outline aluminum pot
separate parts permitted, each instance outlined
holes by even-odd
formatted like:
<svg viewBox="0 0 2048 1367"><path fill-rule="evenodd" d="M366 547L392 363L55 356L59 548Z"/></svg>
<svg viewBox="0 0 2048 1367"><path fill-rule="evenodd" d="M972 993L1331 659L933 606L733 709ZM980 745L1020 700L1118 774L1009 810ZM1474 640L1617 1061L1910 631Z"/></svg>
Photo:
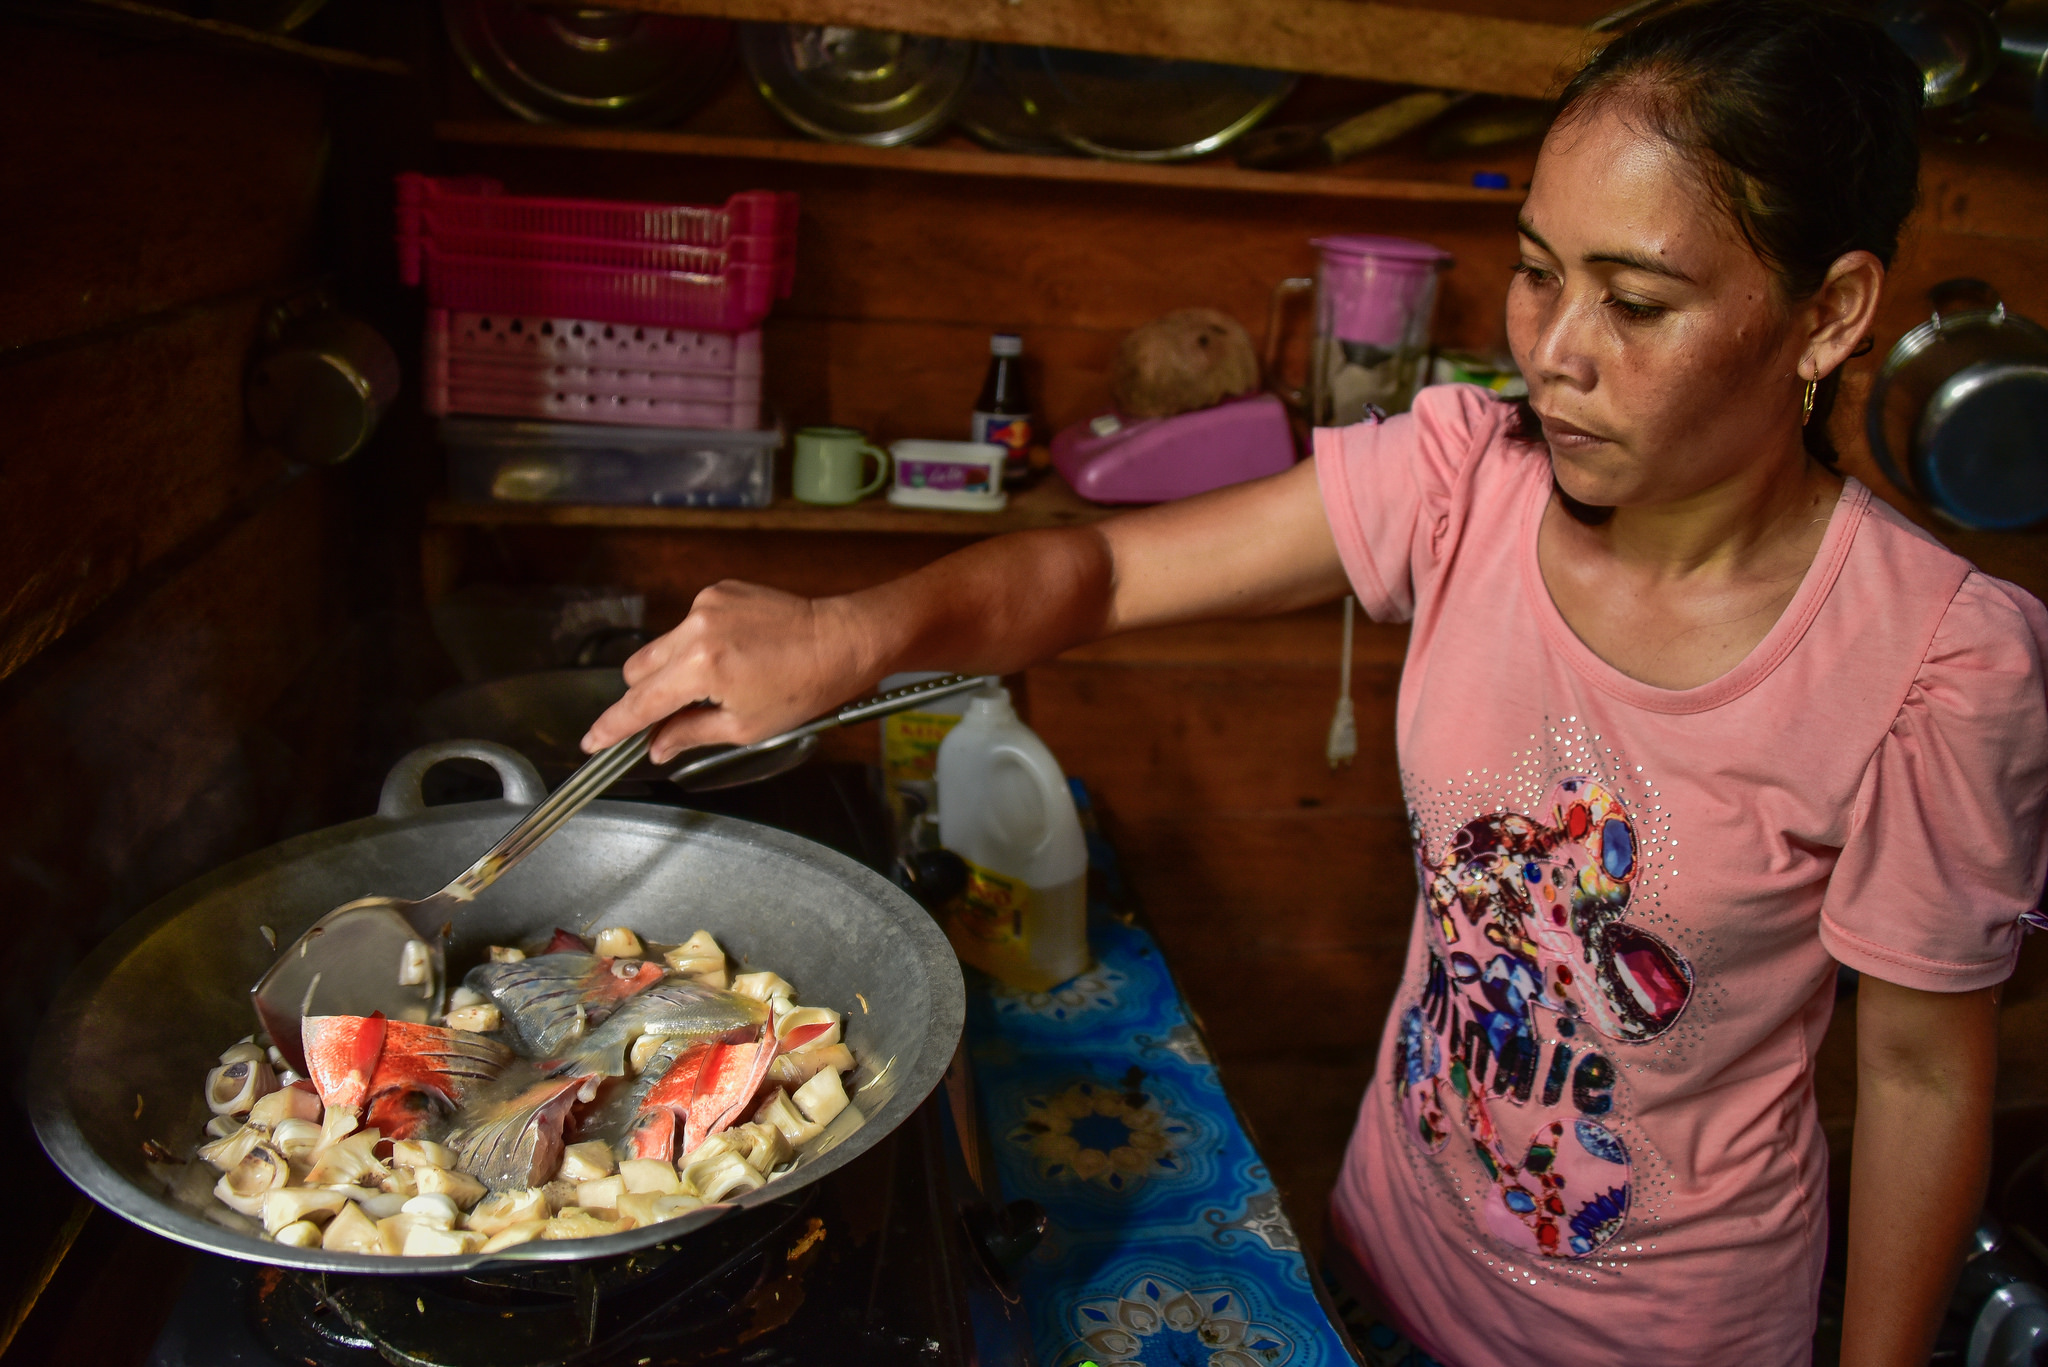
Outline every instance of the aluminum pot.
<svg viewBox="0 0 2048 1367"><path fill-rule="evenodd" d="M1891 351L1876 379L1865 418L1872 453L1888 477L1951 522L1973 529L2016 530L2048 519L2048 329L2007 310L1995 291L1980 280L1957 279L1935 286L1931 319L1908 332Z"/></svg>
<svg viewBox="0 0 2048 1367"><path fill-rule="evenodd" d="M624 924L657 941L680 941L702 926L739 962L783 974L807 1002L843 1010L845 1038L860 1064L847 1081L859 1115L836 1120L790 1172L751 1194L659 1225L594 1239L530 1243L490 1256L403 1259L290 1248L225 1228L172 1201L145 1161L146 1141L188 1155L208 1116L200 1085L222 1049L254 1028L247 992L275 957L262 926L287 945L332 905L370 891L409 893L436 888L491 844L543 790L535 770L515 752L484 742L453 742L414 752L392 770L375 816L302 836L241 859L168 895L130 920L74 972L41 1030L30 1060L28 1107L42 1145L65 1174L102 1205L160 1235L228 1257L316 1271L395 1274L459 1272L490 1265L608 1258L687 1235L732 1209L772 1202L852 1160L904 1120L938 1083L954 1053L964 1020L964 986L952 949L932 918L886 879L829 849L772 828L672 807L596 801L478 901L449 944L452 966L477 962L488 944L533 939L557 925L579 930ZM454 757L484 760L504 778L507 799L425 808L418 783L430 764Z"/></svg>

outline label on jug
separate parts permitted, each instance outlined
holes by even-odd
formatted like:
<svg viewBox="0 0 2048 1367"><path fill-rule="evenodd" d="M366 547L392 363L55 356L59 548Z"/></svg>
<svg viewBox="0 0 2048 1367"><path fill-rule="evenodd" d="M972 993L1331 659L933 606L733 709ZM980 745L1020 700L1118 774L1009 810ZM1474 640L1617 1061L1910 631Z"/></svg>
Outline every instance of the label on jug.
<svg viewBox="0 0 2048 1367"><path fill-rule="evenodd" d="M1081 972L1087 966L1085 877L1044 891L963 858L968 874L966 886L947 906L943 924L959 958L1011 987L1030 992L1045 991Z"/></svg>
<svg viewBox="0 0 2048 1367"><path fill-rule="evenodd" d="M960 716L909 710L883 719L882 760L885 778L891 782L928 782L934 779L937 751L946 736L961 720Z"/></svg>

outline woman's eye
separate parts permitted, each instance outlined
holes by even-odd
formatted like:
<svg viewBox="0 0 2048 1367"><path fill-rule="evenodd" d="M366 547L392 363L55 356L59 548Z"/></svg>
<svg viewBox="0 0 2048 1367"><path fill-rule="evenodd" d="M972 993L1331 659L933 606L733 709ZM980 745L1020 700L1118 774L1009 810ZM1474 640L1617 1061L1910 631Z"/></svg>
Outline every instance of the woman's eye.
<svg viewBox="0 0 2048 1367"><path fill-rule="evenodd" d="M1667 311L1663 306L1642 303L1611 297L1606 302L1631 321L1644 322L1656 319Z"/></svg>
<svg viewBox="0 0 2048 1367"><path fill-rule="evenodd" d="M1554 278L1550 271L1522 260L1513 267L1513 273L1527 280L1532 284L1545 284Z"/></svg>

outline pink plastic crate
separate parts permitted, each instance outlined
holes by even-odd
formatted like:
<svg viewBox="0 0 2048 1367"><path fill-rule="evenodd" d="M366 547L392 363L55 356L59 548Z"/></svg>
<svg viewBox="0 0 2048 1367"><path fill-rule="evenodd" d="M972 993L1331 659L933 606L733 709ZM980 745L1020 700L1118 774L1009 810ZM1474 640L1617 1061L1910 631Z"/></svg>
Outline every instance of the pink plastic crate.
<svg viewBox="0 0 2048 1367"><path fill-rule="evenodd" d="M750 191L737 194L718 207L505 195L501 183L485 177L438 178L404 172L397 177L398 232L401 238L437 237L460 232L535 234L716 247L733 237L795 238L798 196L789 192Z"/></svg>
<svg viewBox="0 0 2048 1367"><path fill-rule="evenodd" d="M425 350L425 404L434 414L465 413L630 425L749 431L759 426L762 369L759 332L731 334L557 319L430 311Z"/></svg>
<svg viewBox="0 0 2048 1367"><path fill-rule="evenodd" d="M596 318L654 326L738 332L752 330L793 283L797 198L792 194L754 190L734 196L722 207L651 204L510 196L489 178L438 179L407 172L398 178L398 251L401 276L408 284L425 283L430 304L437 308L510 314Z"/></svg>
<svg viewBox="0 0 2048 1367"><path fill-rule="evenodd" d="M721 268L715 272L641 269L542 260L444 255L431 240L422 244L421 255L429 305L455 311L584 318L667 328L744 332L759 326L778 296L779 266L724 261L722 253L706 252Z"/></svg>

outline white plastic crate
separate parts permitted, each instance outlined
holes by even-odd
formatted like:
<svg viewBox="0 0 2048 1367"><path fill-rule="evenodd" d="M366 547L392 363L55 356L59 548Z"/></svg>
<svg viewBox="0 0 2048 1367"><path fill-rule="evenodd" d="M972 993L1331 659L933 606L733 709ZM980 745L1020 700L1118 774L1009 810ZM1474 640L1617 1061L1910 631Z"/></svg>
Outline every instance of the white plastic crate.
<svg viewBox="0 0 2048 1367"><path fill-rule="evenodd" d="M751 430L760 428L762 370L760 332L733 334L596 322L430 310L424 355L426 409L438 415L465 413L582 422L700 429Z"/></svg>

